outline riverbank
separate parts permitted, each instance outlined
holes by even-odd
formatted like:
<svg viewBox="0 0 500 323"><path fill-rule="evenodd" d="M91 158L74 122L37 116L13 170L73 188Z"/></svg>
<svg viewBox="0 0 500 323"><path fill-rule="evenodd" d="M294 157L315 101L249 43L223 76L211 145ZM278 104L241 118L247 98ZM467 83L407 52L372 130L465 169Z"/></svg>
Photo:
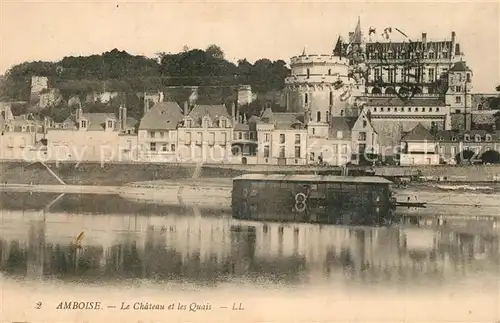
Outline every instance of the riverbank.
<svg viewBox="0 0 500 323"><path fill-rule="evenodd" d="M125 185L132 182L146 182L167 180L169 181L188 180L194 177L205 179L216 178L230 179L245 173L274 173L311 174L316 171L331 172L339 172L339 167L256 165L205 165L199 166L192 164L166 164L112 163L104 164L87 162L83 163L66 162L62 163L48 163L8 162L2 161L0 165L0 184L20 184L43 185L62 184L77 185L116 186ZM394 176L402 176L415 177L417 173L422 181L439 183L443 184L450 183L495 183L500 181L500 166L422 166L420 167L377 167L373 168L376 174L382 174L389 177Z"/></svg>

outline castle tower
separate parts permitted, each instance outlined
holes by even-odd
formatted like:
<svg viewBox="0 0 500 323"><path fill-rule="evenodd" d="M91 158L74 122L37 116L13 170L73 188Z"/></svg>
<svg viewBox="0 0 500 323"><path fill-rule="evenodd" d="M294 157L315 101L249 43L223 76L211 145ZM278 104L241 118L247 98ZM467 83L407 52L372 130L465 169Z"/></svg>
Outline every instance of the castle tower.
<svg viewBox="0 0 500 323"><path fill-rule="evenodd" d="M303 112L307 114L306 122L329 123L329 116L340 116L341 111L335 107L334 102L353 84L354 80L348 77L349 61L347 58L334 55L335 54L318 54L308 55L304 53L302 55L291 58L291 75L285 79L285 87L287 111L292 112Z"/></svg>
<svg viewBox="0 0 500 323"><path fill-rule="evenodd" d="M471 113L472 99L471 90L472 92L472 78L473 74L470 68L467 66L465 61L457 61L448 72L448 88L445 99L446 100L446 104L450 106L450 113Z"/></svg>

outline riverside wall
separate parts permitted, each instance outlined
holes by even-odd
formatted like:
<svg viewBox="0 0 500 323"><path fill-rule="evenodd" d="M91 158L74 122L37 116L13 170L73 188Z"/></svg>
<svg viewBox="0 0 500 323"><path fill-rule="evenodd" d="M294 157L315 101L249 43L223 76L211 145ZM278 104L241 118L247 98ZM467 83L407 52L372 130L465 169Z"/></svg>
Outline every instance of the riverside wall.
<svg viewBox="0 0 500 323"><path fill-rule="evenodd" d="M28 184L39 185L62 184L51 172L57 175L67 185L92 185L115 186L122 185L133 182L190 179L197 172L200 178L231 178L246 173L265 172L312 173L316 170L337 170L337 168L316 168L309 166L274 166L252 165L203 165L200 172L196 171L196 165L155 164L151 163L143 164L108 163L104 164L87 162L83 163L46 163L47 167L39 163L20 162L0 162L0 184ZM374 169L383 173L407 171L412 172L418 171L424 177L431 181L436 180L451 182L487 182L500 181L500 166L447 166L393 167L379 167Z"/></svg>

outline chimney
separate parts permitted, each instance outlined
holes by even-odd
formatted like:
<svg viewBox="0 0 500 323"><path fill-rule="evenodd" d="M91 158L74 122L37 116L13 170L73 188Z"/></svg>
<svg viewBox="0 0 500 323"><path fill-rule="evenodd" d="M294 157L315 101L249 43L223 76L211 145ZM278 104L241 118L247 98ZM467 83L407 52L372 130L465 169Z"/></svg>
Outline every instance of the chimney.
<svg viewBox="0 0 500 323"><path fill-rule="evenodd" d="M78 123L82 115L82 110L81 105L79 105L76 110L75 116L76 118L76 120Z"/></svg>
<svg viewBox="0 0 500 323"><path fill-rule="evenodd" d="M427 33L422 33L422 42L424 46L426 45L427 41Z"/></svg>
<svg viewBox="0 0 500 323"><path fill-rule="evenodd" d="M231 109L232 109L231 112L233 118L234 124L236 121L236 106L234 102L232 102Z"/></svg>
<svg viewBox="0 0 500 323"><path fill-rule="evenodd" d="M119 128L121 130L123 130L122 126L123 122L122 124L123 114L123 108L120 104L119 111L119 118L118 116Z"/></svg>
<svg viewBox="0 0 500 323"><path fill-rule="evenodd" d="M189 113L189 105L188 101L185 101L184 104L184 108L183 110L185 118Z"/></svg>
<svg viewBox="0 0 500 323"><path fill-rule="evenodd" d="M460 44L455 44L455 55L461 55L460 50Z"/></svg>
<svg viewBox="0 0 500 323"><path fill-rule="evenodd" d="M143 98L144 104L144 115L146 115L149 110L149 102L147 98L147 94L148 93L144 92L144 100Z"/></svg>
<svg viewBox="0 0 500 323"><path fill-rule="evenodd" d="M455 55L454 48L455 50L456 39L456 35L455 31L452 31L451 36L451 41L450 56L453 58Z"/></svg>
<svg viewBox="0 0 500 323"><path fill-rule="evenodd" d="M127 109L125 105L122 109L122 113L121 128L124 132L126 130L127 124Z"/></svg>

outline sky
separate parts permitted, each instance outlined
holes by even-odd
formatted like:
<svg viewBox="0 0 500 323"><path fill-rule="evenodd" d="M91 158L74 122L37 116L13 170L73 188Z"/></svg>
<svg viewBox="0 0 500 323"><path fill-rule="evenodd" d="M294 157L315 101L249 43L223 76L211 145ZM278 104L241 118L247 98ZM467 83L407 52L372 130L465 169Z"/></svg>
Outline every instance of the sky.
<svg viewBox="0 0 500 323"><path fill-rule="evenodd" d="M307 54L331 53L338 35L346 37L349 31L353 31L359 16L363 33L367 36L369 27L375 27L378 34L386 27L398 28L406 33L410 39L418 39L424 31L429 39L450 39L452 30L456 32L458 41L469 65L474 73L474 92L491 93L500 82L499 27L499 4L495 2L369 2L297 1L205 1L96 1L90 0L69 2L56 0L46 1L0 0L0 75L13 65L32 60L57 61L64 57L97 54L116 48L138 55L153 57L160 52L180 52L184 46L203 49L212 44L218 44L224 51L227 59L235 62L239 59L246 58L252 62L259 58L282 59L289 63L290 57L300 54L305 47Z"/></svg>

